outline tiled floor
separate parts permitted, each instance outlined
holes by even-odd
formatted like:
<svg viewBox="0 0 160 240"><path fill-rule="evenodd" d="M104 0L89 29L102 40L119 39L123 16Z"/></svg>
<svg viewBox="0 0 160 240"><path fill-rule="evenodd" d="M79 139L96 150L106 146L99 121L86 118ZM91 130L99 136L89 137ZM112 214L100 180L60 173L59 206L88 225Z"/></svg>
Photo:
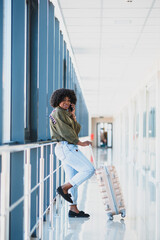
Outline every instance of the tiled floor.
<svg viewBox="0 0 160 240"><path fill-rule="evenodd" d="M79 209L85 211L91 215L90 219L69 219L67 215L68 213L68 208L67 203L62 200L62 206L59 207L59 214L54 216L54 229L48 228L48 222L44 223L44 240L94 240L159 240L159 226L158 228L159 215L155 216L158 208L160 207L156 203L156 192L157 190L154 184L150 182L146 172L144 173L134 170L133 166L125 164L118 165L118 163L115 163L117 170L119 176L126 205L127 217L123 220L121 220L121 216L116 216L113 221L109 221L105 212L98 185L95 176L83 184L79 188ZM104 149L95 149L94 152L95 157L99 166L103 164L112 164L112 151Z"/></svg>

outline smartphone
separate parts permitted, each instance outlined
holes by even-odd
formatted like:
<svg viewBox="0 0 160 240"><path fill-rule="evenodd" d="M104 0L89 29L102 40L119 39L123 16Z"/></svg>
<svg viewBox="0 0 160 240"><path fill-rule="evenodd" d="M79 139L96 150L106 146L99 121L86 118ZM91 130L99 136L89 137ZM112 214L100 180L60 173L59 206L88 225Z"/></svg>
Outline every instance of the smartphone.
<svg viewBox="0 0 160 240"><path fill-rule="evenodd" d="M70 104L69 109L72 113L73 109L71 105Z"/></svg>

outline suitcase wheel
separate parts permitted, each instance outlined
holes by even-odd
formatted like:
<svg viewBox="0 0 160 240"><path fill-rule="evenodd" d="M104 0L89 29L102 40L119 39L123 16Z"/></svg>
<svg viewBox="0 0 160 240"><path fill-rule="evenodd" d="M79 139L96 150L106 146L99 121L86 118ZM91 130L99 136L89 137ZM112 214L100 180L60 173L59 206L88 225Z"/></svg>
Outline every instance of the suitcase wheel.
<svg viewBox="0 0 160 240"><path fill-rule="evenodd" d="M126 214L125 210L122 210L121 212L121 216L123 219L126 215Z"/></svg>
<svg viewBox="0 0 160 240"><path fill-rule="evenodd" d="M113 215L112 214L108 214L108 216L109 220L113 220Z"/></svg>

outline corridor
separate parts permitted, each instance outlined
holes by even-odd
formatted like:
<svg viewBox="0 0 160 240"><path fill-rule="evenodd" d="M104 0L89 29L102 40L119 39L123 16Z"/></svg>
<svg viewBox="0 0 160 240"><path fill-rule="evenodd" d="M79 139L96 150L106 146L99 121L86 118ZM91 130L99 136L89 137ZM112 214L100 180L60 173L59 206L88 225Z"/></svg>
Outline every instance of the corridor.
<svg viewBox="0 0 160 240"><path fill-rule="evenodd" d="M160 0L57 0L0 0L0 240L73 240L160 240L160 69ZM118 173L126 207L126 218L121 220L121 216L115 216L113 221L108 221L95 175L79 187L79 209L90 214L90 219L68 219L68 204L57 194L56 189L65 183L67 175L59 158L55 153L55 146L58 141L80 146L88 146L92 142L96 164L96 168L107 165L114 165ZM68 92L66 96L56 94L56 102L53 98L53 93L57 91ZM55 120L54 114L57 109L61 109L65 117L61 115ZM89 151L86 147L82 147L83 153L91 160ZM78 165L73 162L75 167L79 173ZM68 128L73 134L68 136ZM61 126L58 131L57 122Z"/></svg>
<svg viewBox="0 0 160 240"><path fill-rule="evenodd" d="M60 205L58 214L55 213L53 219L54 227L53 229L49 228L49 221L44 223L44 240L95 240L99 239L104 240L151 240L156 239L156 218L155 220L156 212L156 189L153 183L149 179L146 172L144 170L143 175L137 170L128 164L120 165L113 161L112 150L110 149L106 149L94 148L94 154L96 157L97 167L99 166L113 164L116 166L120 180L125 202L127 215L123 220L119 214L119 216L115 216L113 221L108 220L104 207L96 177L95 175L89 180L79 187L79 209L83 210L91 215L90 219L76 219L68 218L68 205L67 203ZM55 205L54 210L55 212Z"/></svg>

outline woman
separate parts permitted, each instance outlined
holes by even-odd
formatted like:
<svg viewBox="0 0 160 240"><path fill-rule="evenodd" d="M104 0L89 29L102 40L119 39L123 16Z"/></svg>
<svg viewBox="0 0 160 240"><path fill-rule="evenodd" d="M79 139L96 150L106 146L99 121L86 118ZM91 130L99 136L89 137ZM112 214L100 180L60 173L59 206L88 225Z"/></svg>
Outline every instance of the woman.
<svg viewBox="0 0 160 240"><path fill-rule="evenodd" d="M79 140L78 135L80 131L81 125L76 121L75 110L75 106L77 99L74 91L69 89L57 89L52 95L50 101L51 105L54 109L50 115L50 130L52 139L58 142L55 148L55 154L63 163L64 168L68 182L63 185L57 188L57 192L66 200L70 203L69 217L88 217L91 215L78 210L77 205L78 190L78 186L93 175L95 170L93 166L90 162L82 153L79 149L77 145L82 146L88 146L92 143L89 141L85 141L83 142Z"/></svg>

